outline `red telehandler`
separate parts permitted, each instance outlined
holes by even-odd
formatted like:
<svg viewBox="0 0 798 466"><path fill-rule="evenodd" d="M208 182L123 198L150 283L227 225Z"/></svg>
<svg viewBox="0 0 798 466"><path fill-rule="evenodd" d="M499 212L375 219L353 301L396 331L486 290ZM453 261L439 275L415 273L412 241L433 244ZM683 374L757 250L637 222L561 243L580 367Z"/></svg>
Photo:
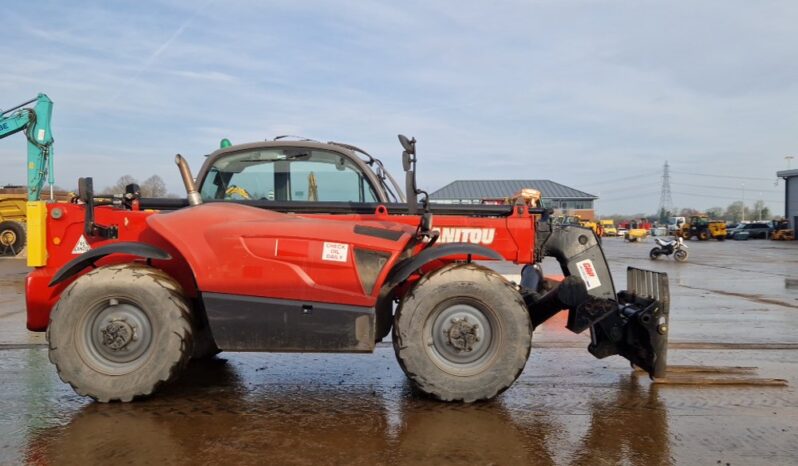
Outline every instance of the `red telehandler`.
<svg viewBox="0 0 798 466"><path fill-rule="evenodd" d="M62 379L80 393L102 402L150 395L160 384L174 379L189 360L228 351L369 352L390 333L398 362L416 388L440 400L469 402L492 398L510 386L523 370L530 351L533 329L564 309L568 314L567 327L574 332L591 331L590 352L599 358L620 354L655 378L665 374L669 304L666 275L629 268L626 291L616 293L604 254L593 231L574 225L551 225L547 210L520 202L514 205L434 205L416 185L416 142L401 135L406 197L379 160L349 144L283 139L234 146L224 139L221 148L208 156L195 180L182 156L176 157L187 191L186 199L143 199L136 184L115 196L95 196L91 178L80 179L77 201L47 203L43 234L46 239L46 260L26 278L28 329L47 332L50 358ZM516 285L476 261L511 261L523 267L521 283ZM565 277L559 284L542 277L540 262L547 255L557 259Z"/></svg>

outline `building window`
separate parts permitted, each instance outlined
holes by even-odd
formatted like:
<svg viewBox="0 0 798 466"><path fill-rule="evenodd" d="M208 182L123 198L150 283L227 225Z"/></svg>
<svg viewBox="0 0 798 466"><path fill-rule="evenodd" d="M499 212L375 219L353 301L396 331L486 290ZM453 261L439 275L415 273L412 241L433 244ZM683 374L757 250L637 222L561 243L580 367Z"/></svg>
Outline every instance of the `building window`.
<svg viewBox="0 0 798 466"><path fill-rule="evenodd" d="M552 203L555 208L566 210L586 210L593 209L593 200L554 200Z"/></svg>

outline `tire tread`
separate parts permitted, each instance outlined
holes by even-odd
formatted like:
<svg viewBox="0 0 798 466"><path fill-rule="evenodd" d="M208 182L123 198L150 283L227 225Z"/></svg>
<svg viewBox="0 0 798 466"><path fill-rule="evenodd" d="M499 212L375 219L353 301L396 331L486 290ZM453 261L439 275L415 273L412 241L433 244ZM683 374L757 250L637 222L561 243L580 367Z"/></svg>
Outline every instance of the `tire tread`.
<svg viewBox="0 0 798 466"><path fill-rule="evenodd" d="M138 263L128 263L100 267L89 272L77 279L66 288L51 312L46 334L49 360L55 365L60 379L71 386L78 394L91 397L100 402L122 401L127 403L137 397L150 395L164 384L172 382L182 371L190 359L192 348L192 314L182 295L182 291L178 283L163 271ZM51 332L53 325L61 315L61 306L70 300L75 293L80 293L81 289L98 280L117 279L121 273L131 273L131 284L141 280L150 280L168 293L168 298L175 306L170 306L168 318L174 326L174 333L180 340L180 349L172 354L168 352L162 353L159 357L167 356L171 358L158 375L157 379L149 386L132 393L114 395L91 393L75 378L60 368L61 351L53 345ZM104 277L110 273L112 277Z"/></svg>

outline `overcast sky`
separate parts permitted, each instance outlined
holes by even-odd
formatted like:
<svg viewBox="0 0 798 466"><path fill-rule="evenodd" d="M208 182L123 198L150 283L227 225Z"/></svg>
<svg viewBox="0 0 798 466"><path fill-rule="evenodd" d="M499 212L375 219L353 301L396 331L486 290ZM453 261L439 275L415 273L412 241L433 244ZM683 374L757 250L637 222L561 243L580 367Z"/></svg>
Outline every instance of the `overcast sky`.
<svg viewBox="0 0 798 466"><path fill-rule="evenodd" d="M567 1L468 2L452 1L207 1L28 1L4 4L0 80L0 108L7 108L45 91L55 102L53 122L57 184L71 189L79 176L94 176L96 187L108 186L124 173L143 179L157 172L173 192L183 192L172 158L177 151L188 157L194 171L224 136L239 144L289 133L358 145L381 157L397 176L401 174L399 132L419 139L419 185L432 191L455 179L550 179L600 196L599 213L654 212L658 206L663 162L671 163L673 200L677 207L721 207L741 198L765 200L777 213L783 213L784 182L776 186L775 171L787 168L785 156L798 154L798 1ZM20 134L0 141L0 184L24 182L25 140Z"/></svg>

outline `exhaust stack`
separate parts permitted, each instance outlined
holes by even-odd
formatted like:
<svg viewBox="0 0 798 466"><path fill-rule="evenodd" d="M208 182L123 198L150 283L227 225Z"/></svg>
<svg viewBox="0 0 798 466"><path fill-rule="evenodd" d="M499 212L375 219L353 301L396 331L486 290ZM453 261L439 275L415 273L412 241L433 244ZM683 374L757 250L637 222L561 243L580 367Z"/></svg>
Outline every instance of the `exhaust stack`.
<svg viewBox="0 0 798 466"><path fill-rule="evenodd" d="M203 203L200 195L196 188L196 185L187 162L180 154L176 154L175 161L179 169L187 193L188 205L195 206Z"/></svg>

